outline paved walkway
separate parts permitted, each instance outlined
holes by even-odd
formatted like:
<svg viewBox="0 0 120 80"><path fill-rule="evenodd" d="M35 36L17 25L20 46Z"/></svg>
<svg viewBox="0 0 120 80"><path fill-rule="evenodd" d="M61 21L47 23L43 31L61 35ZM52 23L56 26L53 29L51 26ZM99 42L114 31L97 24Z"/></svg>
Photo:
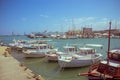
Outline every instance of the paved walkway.
<svg viewBox="0 0 120 80"><path fill-rule="evenodd" d="M10 55L9 54L5 49L8 47L1 47L0 45L0 80L43 80L41 76L36 75L32 73L32 71L28 69L28 68L23 65L19 64L21 63L19 62ZM6 55L3 55L4 54Z"/></svg>

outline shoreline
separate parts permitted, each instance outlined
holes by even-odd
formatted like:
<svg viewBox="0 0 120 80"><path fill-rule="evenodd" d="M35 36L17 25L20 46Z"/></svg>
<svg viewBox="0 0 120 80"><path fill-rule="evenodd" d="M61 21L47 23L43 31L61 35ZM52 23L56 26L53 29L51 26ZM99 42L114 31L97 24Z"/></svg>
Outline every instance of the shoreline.
<svg viewBox="0 0 120 80"><path fill-rule="evenodd" d="M1 75L0 76L0 80L45 80L40 76L42 75L35 74L32 72L33 71L28 68L29 67L24 66L24 64L23 64L18 61L12 56L10 55L11 49L9 47L5 46L0 46L0 71Z"/></svg>

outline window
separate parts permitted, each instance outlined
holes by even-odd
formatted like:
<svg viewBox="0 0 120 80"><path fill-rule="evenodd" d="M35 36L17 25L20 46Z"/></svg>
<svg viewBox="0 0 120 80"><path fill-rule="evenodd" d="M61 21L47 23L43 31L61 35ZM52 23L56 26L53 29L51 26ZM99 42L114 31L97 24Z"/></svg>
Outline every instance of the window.
<svg viewBox="0 0 120 80"><path fill-rule="evenodd" d="M119 59L117 54L113 54L113 58L115 59Z"/></svg>

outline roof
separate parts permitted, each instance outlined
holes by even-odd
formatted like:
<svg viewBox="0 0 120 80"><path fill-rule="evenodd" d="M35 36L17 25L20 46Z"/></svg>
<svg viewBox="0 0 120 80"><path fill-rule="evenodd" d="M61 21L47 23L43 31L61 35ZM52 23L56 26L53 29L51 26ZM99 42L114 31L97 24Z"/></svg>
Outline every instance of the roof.
<svg viewBox="0 0 120 80"><path fill-rule="evenodd" d="M120 62L116 61L109 61L109 65L115 67L120 67ZM101 61L101 63L106 64L107 64L107 61Z"/></svg>
<svg viewBox="0 0 120 80"><path fill-rule="evenodd" d="M84 48L78 48L81 50L93 50L94 48L82 47Z"/></svg>
<svg viewBox="0 0 120 80"><path fill-rule="evenodd" d="M62 48L76 48L73 46L65 46Z"/></svg>
<svg viewBox="0 0 120 80"><path fill-rule="evenodd" d="M95 47L103 47L103 45L99 44L86 44L86 46Z"/></svg>
<svg viewBox="0 0 120 80"><path fill-rule="evenodd" d="M47 46L47 44L32 44L30 45L37 46Z"/></svg>
<svg viewBox="0 0 120 80"><path fill-rule="evenodd" d="M120 54L120 49L115 49L110 51L111 53L115 53Z"/></svg>

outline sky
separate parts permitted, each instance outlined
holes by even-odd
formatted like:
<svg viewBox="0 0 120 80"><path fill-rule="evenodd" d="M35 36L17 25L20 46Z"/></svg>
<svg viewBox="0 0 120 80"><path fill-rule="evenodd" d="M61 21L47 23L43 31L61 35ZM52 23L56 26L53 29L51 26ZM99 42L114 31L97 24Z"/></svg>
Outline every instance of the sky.
<svg viewBox="0 0 120 80"><path fill-rule="evenodd" d="M17 34L24 34L24 32L28 34L32 32L42 32L46 31L50 32L50 31L54 32L57 31L61 32L65 32L69 30L80 30L84 27L92 27L94 31L95 30L103 30L108 28L108 24L111 19L112 23L112 28L115 28L120 29L120 0L0 0L0 34L4 35L8 35L12 33L13 32Z"/></svg>

